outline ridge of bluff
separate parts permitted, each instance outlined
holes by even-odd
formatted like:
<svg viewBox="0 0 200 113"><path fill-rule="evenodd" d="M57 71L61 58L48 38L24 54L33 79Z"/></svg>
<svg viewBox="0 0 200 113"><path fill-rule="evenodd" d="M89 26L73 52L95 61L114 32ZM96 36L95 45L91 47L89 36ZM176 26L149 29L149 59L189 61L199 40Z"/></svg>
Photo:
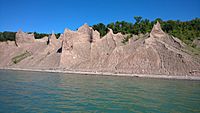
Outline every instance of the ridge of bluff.
<svg viewBox="0 0 200 113"><path fill-rule="evenodd" d="M24 33L24 32L20 30L16 33L16 37L15 42L17 46L19 46L23 44L24 43L33 43L35 41L34 34L32 34Z"/></svg>
<svg viewBox="0 0 200 113"><path fill-rule="evenodd" d="M135 35L130 39L128 44L123 44L122 40L127 36L120 33L114 34L111 28L109 31L104 37L100 38L100 35L98 31L94 30L86 24L82 26L76 31L72 31L68 29L65 29L64 33L57 39L53 33L49 38L41 39L34 39L34 37L21 32L16 33L16 43L21 46L17 47L13 44L0 43L0 63L0 67L14 67L36 69L54 69L67 70L84 71L101 72L122 73L145 74L153 74L176 75L193 75L200 76L200 62L199 58L194 57L190 52L187 52L186 45L179 39L169 35L163 31L161 27L159 22L157 22L152 29L150 34L143 35ZM28 55L21 60L21 58L18 63L13 63L14 59L28 52ZM5 47L7 48L5 51Z"/></svg>

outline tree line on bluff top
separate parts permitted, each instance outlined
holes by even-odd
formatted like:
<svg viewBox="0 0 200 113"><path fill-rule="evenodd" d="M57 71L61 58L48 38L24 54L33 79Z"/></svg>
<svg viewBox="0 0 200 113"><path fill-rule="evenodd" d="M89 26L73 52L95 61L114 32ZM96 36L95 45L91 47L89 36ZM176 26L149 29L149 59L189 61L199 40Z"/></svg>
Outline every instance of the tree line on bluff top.
<svg viewBox="0 0 200 113"><path fill-rule="evenodd" d="M113 22L106 25L105 25L102 23L97 24L92 26L93 28L94 29L100 32L101 37L103 37L108 32L108 28L111 28L115 34L120 32L123 34L131 34L124 39L125 43L130 38L132 34L138 35L139 34L143 34L150 33L153 26L157 21L159 21L163 30L169 34L174 36L180 39L187 44L191 45L193 40L194 40L200 37L200 18L196 18L189 21L185 21L175 20L177 21L172 20L164 21L160 18L158 18L153 21L151 21L147 19L141 19L143 18L139 16L135 16L134 18L136 22L134 24L130 22L122 21Z"/></svg>
<svg viewBox="0 0 200 113"><path fill-rule="evenodd" d="M0 32L0 41L6 41L11 40L9 41L14 41L15 39L16 32L4 31L5 32ZM40 39L46 36L49 36L51 34L41 33L33 32L35 38L36 39ZM59 37L61 33L57 33L56 35L55 33L56 38L60 38ZM28 32L28 34L31 34L32 32Z"/></svg>
<svg viewBox="0 0 200 113"><path fill-rule="evenodd" d="M153 26L157 21L159 21L163 30L169 34L174 36L180 39L187 44L191 45L193 40L200 37L200 18L196 18L189 21L185 21L175 20L177 21L172 20L164 21L160 18L154 19L156 20L151 21L148 19L142 19L142 17L140 16L135 16L134 19L135 19L135 23L128 22L124 21L120 21L112 22L106 25L102 24L104 23L99 23L92 26L93 29L98 31L99 32L101 37L102 37L107 34L108 30L108 28L111 28L115 34L120 32L123 34L130 34L123 40L124 42L128 41L129 38L131 38L132 34L138 35L139 34L143 34L150 33ZM0 41L4 41L11 40L11 41L15 40L15 36L16 32L8 32L4 31L6 32L0 32ZM34 32L34 35L36 39L39 39L49 35L49 34L42 33L38 33ZM56 34L55 34L57 38L60 36L60 33Z"/></svg>

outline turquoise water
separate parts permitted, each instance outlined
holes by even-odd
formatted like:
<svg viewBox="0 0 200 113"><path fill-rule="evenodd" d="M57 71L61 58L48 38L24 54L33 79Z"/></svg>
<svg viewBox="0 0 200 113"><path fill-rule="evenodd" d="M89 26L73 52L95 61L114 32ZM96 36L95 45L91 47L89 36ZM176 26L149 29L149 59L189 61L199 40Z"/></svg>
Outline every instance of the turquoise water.
<svg viewBox="0 0 200 113"><path fill-rule="evenodd" d="M143 112L150 113L148 112L177 113L179 112L184 113L200 113L200 81L172 80L153 79L149 79L130 77L99 76L80 75L74 74L48 73L15 71L0 70L0 113L9 113L13 112L24 113L26 112L31 113L39 112L40 113L46 112L50 113L73 112L77 113L82 112L92 112L119 113L134 112L138 113Z"/></svg>

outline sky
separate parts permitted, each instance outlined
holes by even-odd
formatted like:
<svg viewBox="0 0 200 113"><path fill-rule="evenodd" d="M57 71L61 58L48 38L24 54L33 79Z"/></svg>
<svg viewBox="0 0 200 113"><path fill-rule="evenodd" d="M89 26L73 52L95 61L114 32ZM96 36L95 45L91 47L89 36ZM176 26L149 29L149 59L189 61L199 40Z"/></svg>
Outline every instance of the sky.
<svg viewBox="0 0 200 113"><path fill-rule="evenodd" d="M102 23L107 24L112 22L121 21L135 22L134 16L141 16L145 19L153 20L157 18L161 18L164 20L180 20L185 21L193 19L200 16L200 0L0 0L0 31L17 31L20 29L26 32L30 32L49 33L53 32L56 33L63 33L65 28L68 28L72 30L75 30L85 23L91 26L95 24Z"/></svg>

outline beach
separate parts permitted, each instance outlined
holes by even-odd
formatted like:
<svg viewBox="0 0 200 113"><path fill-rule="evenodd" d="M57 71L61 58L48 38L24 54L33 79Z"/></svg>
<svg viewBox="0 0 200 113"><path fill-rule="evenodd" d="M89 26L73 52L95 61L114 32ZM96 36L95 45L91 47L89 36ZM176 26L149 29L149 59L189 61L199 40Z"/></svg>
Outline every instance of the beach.
<svg viewBox="0 0 200 113"><path fill-rule="evenodd" d="M2 66L0 69L5 70L10 70L25 71L41 72L59 73L63 73L74 74L89 75L93 75L106 76L113 76L134 77L149 78L164 79L170 79L185 80L200 80L200 77L198 76L189 76L185 75L184 77L184 75L180 76L170 75L164 75L142 74L126 74L118 73L102 72L98 72L82 71L77 71L67 70L51 69L32 69L16 68L4 68L6 67L2 68Z"/></svg>

